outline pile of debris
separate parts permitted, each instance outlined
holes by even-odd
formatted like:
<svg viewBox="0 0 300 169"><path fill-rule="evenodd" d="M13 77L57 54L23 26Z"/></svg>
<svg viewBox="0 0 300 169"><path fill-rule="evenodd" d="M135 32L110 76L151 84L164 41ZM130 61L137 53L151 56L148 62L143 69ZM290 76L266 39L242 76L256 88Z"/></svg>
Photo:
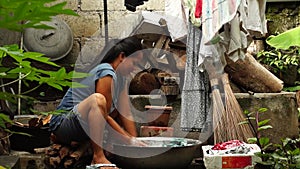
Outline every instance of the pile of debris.
<svg viewBox="0 0 300 169"><path fill-rule="evenodd" d="M79 143L68 145L57 144L53 144L49 147L40 149L34 149L37 153L42 151L46 154L45 163L47 165L53 168L79 168L90 164L92 159L92 150L90 145L89 142L84 142L86 143L78 144Z"/></svg>

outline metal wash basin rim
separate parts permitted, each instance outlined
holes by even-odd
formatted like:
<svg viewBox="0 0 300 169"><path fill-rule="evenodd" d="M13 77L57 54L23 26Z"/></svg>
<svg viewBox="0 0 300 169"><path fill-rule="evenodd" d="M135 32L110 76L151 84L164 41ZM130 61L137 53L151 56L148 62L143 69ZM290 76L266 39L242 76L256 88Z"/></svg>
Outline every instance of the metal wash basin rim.
<svg viewBox="0 0 300 169"><path fill-rule="evenodd" d="M113 145L113 153L114 155L113 162L123 169L183 169L190 165L195 155L196 150L202 145L202 141L191 139L186 138L162 137L140 137L139 140L151 140L168 141L176 139L180 140L180 139L185 141L188 143L186 146L166 147L155 146L149 147L144 147L132 146L116 144Z"/></svg>

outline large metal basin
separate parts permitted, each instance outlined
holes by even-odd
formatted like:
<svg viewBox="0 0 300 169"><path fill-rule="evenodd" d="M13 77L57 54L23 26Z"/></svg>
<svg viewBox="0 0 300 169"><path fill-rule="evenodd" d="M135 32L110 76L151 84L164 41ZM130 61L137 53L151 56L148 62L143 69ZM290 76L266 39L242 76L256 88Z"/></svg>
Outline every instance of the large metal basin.
<svg viewBox="0 0 300 169"><path fill-rule="evenodd" d="M194 157L195 153L197 149L202 143L198 140L184 138L164 137L141 137L137 139L144 141L150 146L142 147L134 146L117 144L113 145L113 152L114 156L113 161L117 166L123 169L186 169L191 163Z"/></svg>

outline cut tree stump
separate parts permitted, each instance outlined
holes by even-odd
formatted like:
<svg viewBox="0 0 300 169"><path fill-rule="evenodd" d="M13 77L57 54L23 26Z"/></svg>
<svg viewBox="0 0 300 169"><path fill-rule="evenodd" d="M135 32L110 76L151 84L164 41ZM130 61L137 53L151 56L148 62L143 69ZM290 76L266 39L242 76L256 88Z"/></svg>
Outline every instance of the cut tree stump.
<svg viewBox="0 0 300 169"><path fill-rule="evenodd" d="M282 91L283 87L283 81L278 78L259 63L251 54L247 53L246 52L245 59L243 60L239 60L235 62L228 58L226 58L227 64L225 67L225 71L229 74L230 78L234 83L248 91L250 91L258 93L276 93Z"/></svg>

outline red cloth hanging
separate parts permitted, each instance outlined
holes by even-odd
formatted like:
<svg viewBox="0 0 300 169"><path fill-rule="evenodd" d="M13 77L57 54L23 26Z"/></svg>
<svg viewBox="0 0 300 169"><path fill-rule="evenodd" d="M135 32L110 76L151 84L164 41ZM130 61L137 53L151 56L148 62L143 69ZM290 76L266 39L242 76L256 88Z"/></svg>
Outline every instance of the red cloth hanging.
<svg viewBox="0 0 300 169"><path fill-rule="evenodd" d="M197 0L195 10L195 18L200 18L202 15L202 0Z"/></svg>

